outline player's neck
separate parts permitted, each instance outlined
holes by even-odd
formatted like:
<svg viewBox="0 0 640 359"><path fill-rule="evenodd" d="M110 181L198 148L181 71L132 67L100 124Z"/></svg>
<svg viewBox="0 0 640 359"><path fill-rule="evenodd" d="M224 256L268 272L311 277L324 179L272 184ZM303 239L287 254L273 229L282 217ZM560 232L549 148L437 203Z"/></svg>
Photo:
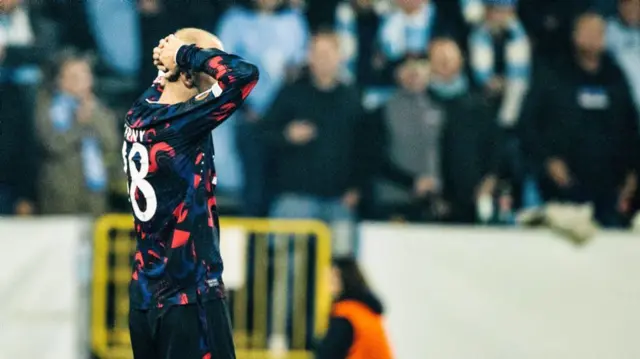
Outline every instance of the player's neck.
<svg viewBox="0 0 640 359"><path fill-rule="evenodd" d="M194 89L190 89L181 84L176 82L177 83L168 83L165 87L163 92L158 102L162 104L175 104L185 102L197 95L197 91Z"/></svg>

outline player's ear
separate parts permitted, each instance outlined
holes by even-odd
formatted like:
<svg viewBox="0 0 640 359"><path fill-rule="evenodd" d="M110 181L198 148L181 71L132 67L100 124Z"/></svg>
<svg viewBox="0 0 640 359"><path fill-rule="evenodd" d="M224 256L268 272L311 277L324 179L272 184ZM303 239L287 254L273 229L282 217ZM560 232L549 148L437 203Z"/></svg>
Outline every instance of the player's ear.
<svg viewBox="0 0 640 359"><path fill-rule="evenodd" d="M195 87L195 79L193 75L191 73L187 72L183 72L181 75L181 79L183 83L187 88L191 89Z"/></svg>

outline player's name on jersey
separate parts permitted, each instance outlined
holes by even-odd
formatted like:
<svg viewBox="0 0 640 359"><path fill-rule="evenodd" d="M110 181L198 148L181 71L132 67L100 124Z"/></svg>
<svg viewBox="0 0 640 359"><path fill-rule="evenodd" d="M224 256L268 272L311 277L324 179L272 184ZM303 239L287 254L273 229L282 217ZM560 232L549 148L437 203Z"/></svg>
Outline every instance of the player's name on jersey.
<svg viewBox="0 0 640 359"><path fill-rule="evenodd" d="M133 129L125 125L125 134L124 132L125 137L128 142L142 142L146 131Z"/></svg>

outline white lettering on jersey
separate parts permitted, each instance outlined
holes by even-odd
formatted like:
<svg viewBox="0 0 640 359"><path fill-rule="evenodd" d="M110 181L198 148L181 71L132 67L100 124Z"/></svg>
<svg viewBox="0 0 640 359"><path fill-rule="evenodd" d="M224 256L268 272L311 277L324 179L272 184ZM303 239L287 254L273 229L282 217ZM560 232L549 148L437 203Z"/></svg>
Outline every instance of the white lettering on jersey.
<svg viewBox="0 0 640 359"><path fill-rule="evenodd" d="M138 142L142 142L145 134L145 130L136 130L131 128L127 126L125 126L125 133L124 135L126 140L133 143Z"/></svg>

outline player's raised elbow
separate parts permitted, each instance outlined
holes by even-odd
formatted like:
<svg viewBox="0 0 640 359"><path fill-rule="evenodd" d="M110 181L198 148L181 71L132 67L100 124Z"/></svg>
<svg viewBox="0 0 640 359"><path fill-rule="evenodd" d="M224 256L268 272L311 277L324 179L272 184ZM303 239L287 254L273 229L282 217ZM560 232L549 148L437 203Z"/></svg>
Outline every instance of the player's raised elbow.
<svg viewBox="0 0 640 359"><path fill-rule="evenodd" d="M244 79L246 83L257 82L259 78L260 73L258 67L253 64L246 62L245 65L245 69L243 69L244 77Z"/></svg>

